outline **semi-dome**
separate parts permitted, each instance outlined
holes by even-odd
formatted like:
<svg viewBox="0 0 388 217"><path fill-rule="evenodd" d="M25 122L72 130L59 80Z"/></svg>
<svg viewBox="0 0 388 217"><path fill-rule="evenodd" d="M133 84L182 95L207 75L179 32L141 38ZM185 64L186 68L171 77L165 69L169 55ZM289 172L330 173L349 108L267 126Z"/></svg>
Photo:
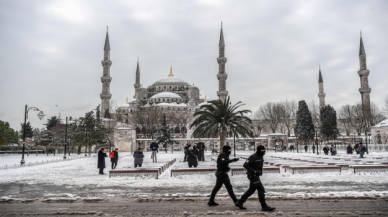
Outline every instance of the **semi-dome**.
<svg viewBox="0 0 388 217"><path fill-rule="evenodd" d="M155 95L151 97L151 99L164 98L177 98L181 99L181 97L177 94L170 92L160 92L162 93L155 94Z"/></svg>

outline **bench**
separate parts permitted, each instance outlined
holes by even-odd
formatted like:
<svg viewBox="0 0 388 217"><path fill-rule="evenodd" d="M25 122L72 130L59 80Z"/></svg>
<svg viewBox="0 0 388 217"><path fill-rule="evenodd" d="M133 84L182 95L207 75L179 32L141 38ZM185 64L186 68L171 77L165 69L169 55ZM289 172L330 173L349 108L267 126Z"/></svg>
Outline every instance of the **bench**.
<svg viewBox="0 0 388 217"><path fill-rule="evenodd" d="M353 168L354 173L359 172L388 172L388 165L351 165L349 166L352 170Z"/></svg>
<svg viewBox="0 0 388 217"><path fill-rule="evenodd" d="M154 177L157 179L158 179L159 171L159 169L145 168L135 168L131 169L115 170L113 170L109 171L109 177L127 176L134 177Z"/></svg>
<svg viewBox="0 0 388 217"><path fill-rule="evenodd" d="M341 172L341 167L337 166L289 166L289 168L294 176L294 174L301 174L313 172L320 172L318 173L325 172Z"/></svg>
<svg viewBox="0 0 388 217"><path fill-rule="evenodd" d="M175 176L184 175L194 175L199 174L203 175L204 174L215 173L217 170L217 168L186 168L182 169L171 169L171 177Z"/></svg>
<svg viewBox="0 0 388 217"><path fill-rule="evenodd" d="M235 175L239 175L243 174L245 175L247 170L244 168L231 168L231 176ZM263 167L263 174L266 173L280 173L280 168L276 167Z"/></svg>

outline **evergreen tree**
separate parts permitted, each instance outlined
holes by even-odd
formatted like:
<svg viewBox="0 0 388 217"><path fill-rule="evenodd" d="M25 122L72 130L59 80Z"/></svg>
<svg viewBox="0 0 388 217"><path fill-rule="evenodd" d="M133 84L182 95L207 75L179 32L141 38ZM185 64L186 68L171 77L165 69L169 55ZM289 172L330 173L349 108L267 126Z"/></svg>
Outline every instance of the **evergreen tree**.
<svg viewBox="0 0 388 217"><path fill-rule="evenodd" d="M8 122L4 122L0 120L0 146L14 143L18 143L19 137L18 132L13 130L10 126Z"/></svg>
<svg viewBox="0 0 388 217"><path fill-rule="evenodd" d="M105 111L104 118L106 118L110 119L111 117L108 107Z"/></svg>
<svg viewBox="0 0 388 217"><path fill-rule="evenodd" d="M96 119L99 124L101 120L101 115L100 106L99 104L96 108Z"/></svg>
<svg viewBox="0 0 388 217"><path fill-rule="evenodd" d="M311 114L305 101L303 100L298 102L298 110L296 115L296 119L295 134L298 138L303 139L304 142L312 138L314 138L315 130Z"/></svg>
<svg viewBox="0 0 388 217"><path fill-rule="evenodd" d="M56 116L52 116L51 118L47 119L47 130L51 130L55 125L60 124L61 124L61 119Z"/></svg>
<svg viewBox="0 0 388 217"><path fill-rule="evenodd" d="M156 139L158 143L161 143L165 149L165 150L167 154L167 150L168 144L172 144L174 143L172 139L169 124L167 118L165 114L163 114L163 116L161 120L160 121L160 126L159 131L161 132L160 136Z"/></svg>
<svg viewBox="0 0 388 217"><path fill-rule="evenodd" d="M321 127L320 125L322 135L326 136L327 140L328 140L329 137L339 135L339 131L337 125L337 119L336 112L333 107L329 106L331 105L326 105L320 109L320 113Z"/></svg>
<svg viewBox="0 0 388 217"><path fill-rule="evenodd" d="M25 133L26 131L26 136L24 137L28 138L32 138L33 136L33 129L30 124L30 122L27 122L26 124L26 128ZM21 123L20 137L23 138L24 132L24 123Z"/></svg>

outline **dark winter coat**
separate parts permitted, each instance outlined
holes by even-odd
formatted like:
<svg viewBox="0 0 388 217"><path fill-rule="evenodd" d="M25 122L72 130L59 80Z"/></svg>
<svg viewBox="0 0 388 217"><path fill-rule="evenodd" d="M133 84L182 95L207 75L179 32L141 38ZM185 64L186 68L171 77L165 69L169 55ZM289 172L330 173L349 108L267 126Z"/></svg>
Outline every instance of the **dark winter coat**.
<svg viewBox="0 0 388 217"><path fill-rule="evenodd" d="M185 151L191 147L191 144L186 144L184 148Z"/></svg>
<svg viewBox="0 0 388 217"><path fill-rule="evenodd" d="M96 168L104 168L106 167L105 162L105 157L107 157L107 154L100 150L98 153L98 167Z"/></svg>
<svg viewBox="0 0 388 217"><path fill-rule="evenodd" d="M333 144L330 148L330 152L332 153L336 153L336 148Z"/></svg>
<svg viewBox="0 0 388 217"><path fill-rule="evenodd" d="M367 150L365 146L361 145L359 149L360 154L361 153L363 153L367 152Z"/></svg>
<svg viewBox="0 0 388 217"><path fill-rule="evenodd" d="M193 148L192 150L188 149L186 149L185 153L187 156L187 162L191 165L198 165L198 162L197 157L199 154L199 152L197 148Z"/></svg>
<svg viewBox="0 0 388 217"><path fill-rule="evenodd" d="M356 144L354 147L355 150L357 151L359 148L359 144Z"/></svg>
<svg viewBox="0 0 388 217"><path fill-rule="evenodd" d="M154 151L158 150L159 146L158 147L158 143L155 142L154 144L154 142L150 144L150 148L153 152Z"/></svg>
<svg viewBox="0 0 388 217"><path fill-rule="evenodd" d="M246 161L243 166L243 167L247 169L248 175L248 176L252 176L255 175L255 171L257 171L256 175L262 176L262 170L264 162L264 160L263 156L259 156L256 152L255 154L252 154Z"/></svg>
<svg viewBox="0 0 388 217"><path fill-rule="evenodd" d="M230 163L234 161L229 159L229 154L228 154L224 152L223 152L221 153L220 153L217 159L217 171L220 172L228 172L230 170L229 166L229 162Z"/></svg>
<svg viewBox="0 0 388 217"><path fill-rule="evenodd" d="M308 150L308 146L306 144L304 148L305 150L306 152Z"/></svg>
<svg viewBox="0 0 388 217"><path fill-rule="evenodd" d="M205 149L205 144L203 142L199 142L198 144L197 142L197 146L199 150L200 151L204 151Z"/></svg>
<svg viewBox="0 0 388 217"><path fill-rule="evenodd" d="M347 154L352 154L353 150L351 146L348 146L347 149Z"/></svg>
<svg viewBox="0 0 388 217"><path fill-rule="evenodd" d="M323 149L324 153L327 154L328 154L329 150L329 148L325 146Z"/></svg>
<svg viewBox="0 0 388 217"><path fill-rule="evenodd" d="M143 152L141 151L143 150L136 150L133 155L134 159L134 164L142 164L144 156Z"/></svg>
<svg viewBox="0 0 388 217"><path fill-rule="evenodd" d="M118 160L118 153L115 149L113 152L114 153L114 157L112 159L111 157L111 162L117 162Z"/></svg>

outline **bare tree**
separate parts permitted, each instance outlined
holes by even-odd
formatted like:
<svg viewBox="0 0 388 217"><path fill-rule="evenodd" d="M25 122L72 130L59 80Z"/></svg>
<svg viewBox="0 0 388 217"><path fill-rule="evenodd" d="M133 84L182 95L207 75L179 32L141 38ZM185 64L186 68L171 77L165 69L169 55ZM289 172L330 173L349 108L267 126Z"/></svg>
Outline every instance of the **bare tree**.
<svg viewBox="0 0 388 217"><path fill-rule="evenodd" d="M344 129L347 136L349 136L353 128L352 123L352 118L351 111L352 109L350 105L343 105L339 110L338 117L338 121Z"/></svg>
<svg viewBox="0 0 388 217"><path fill-rule="evenodd" d="M290 101L287 101L287 100L281 104L283 105L283 106L281 114L282 114L281 120L282 124L287 130L288 137L290 136L291 132L292 131L295 123L297 108L297 104L294 100Z"/></svg>
<svg viewBox="0 0 388 217"><path fill-rule="evenodd" d="M309 105L309 107L308 105L311 114L314 126L316 126L320 124L320 109L318 103L317 103L313 100L312 100Z"/></svg>
<svg viewBox="0 0 388 217"><path fill-rule="evenodd" d="M279 103L267 102L267 103L261 106L260 107L258 111L260 119L261 119L268 123L269 126L272 132L272 133L276 133L276 132L279 127L280 122L281 124L281 114L283 109L281 103Z"/></svg>
<svg viewBox="0 0 388 217"><path fill-rule="evenodd" d="M385 102L384 109L383 110L386 116L388 116L388 94L386 98L385 97Z"/></svg>
<svg viewBox="0 0 388 217"><path fill-rule="evenodd" d="M383 110L380 109L375 103L371 102L371 121L374 125L379 123L383 121L387 118L384 114Z"/></svg>
<svg viewBox="0 0 388 217"><path fill-rule="evenodd" d="M146 138L154 138L154 136L157 131L160 117L161 117L162 112L156 106L146 107L138 106L137 110L133 111L131 115L129 115L128 119L130 123L135 125Z"/></svg>

